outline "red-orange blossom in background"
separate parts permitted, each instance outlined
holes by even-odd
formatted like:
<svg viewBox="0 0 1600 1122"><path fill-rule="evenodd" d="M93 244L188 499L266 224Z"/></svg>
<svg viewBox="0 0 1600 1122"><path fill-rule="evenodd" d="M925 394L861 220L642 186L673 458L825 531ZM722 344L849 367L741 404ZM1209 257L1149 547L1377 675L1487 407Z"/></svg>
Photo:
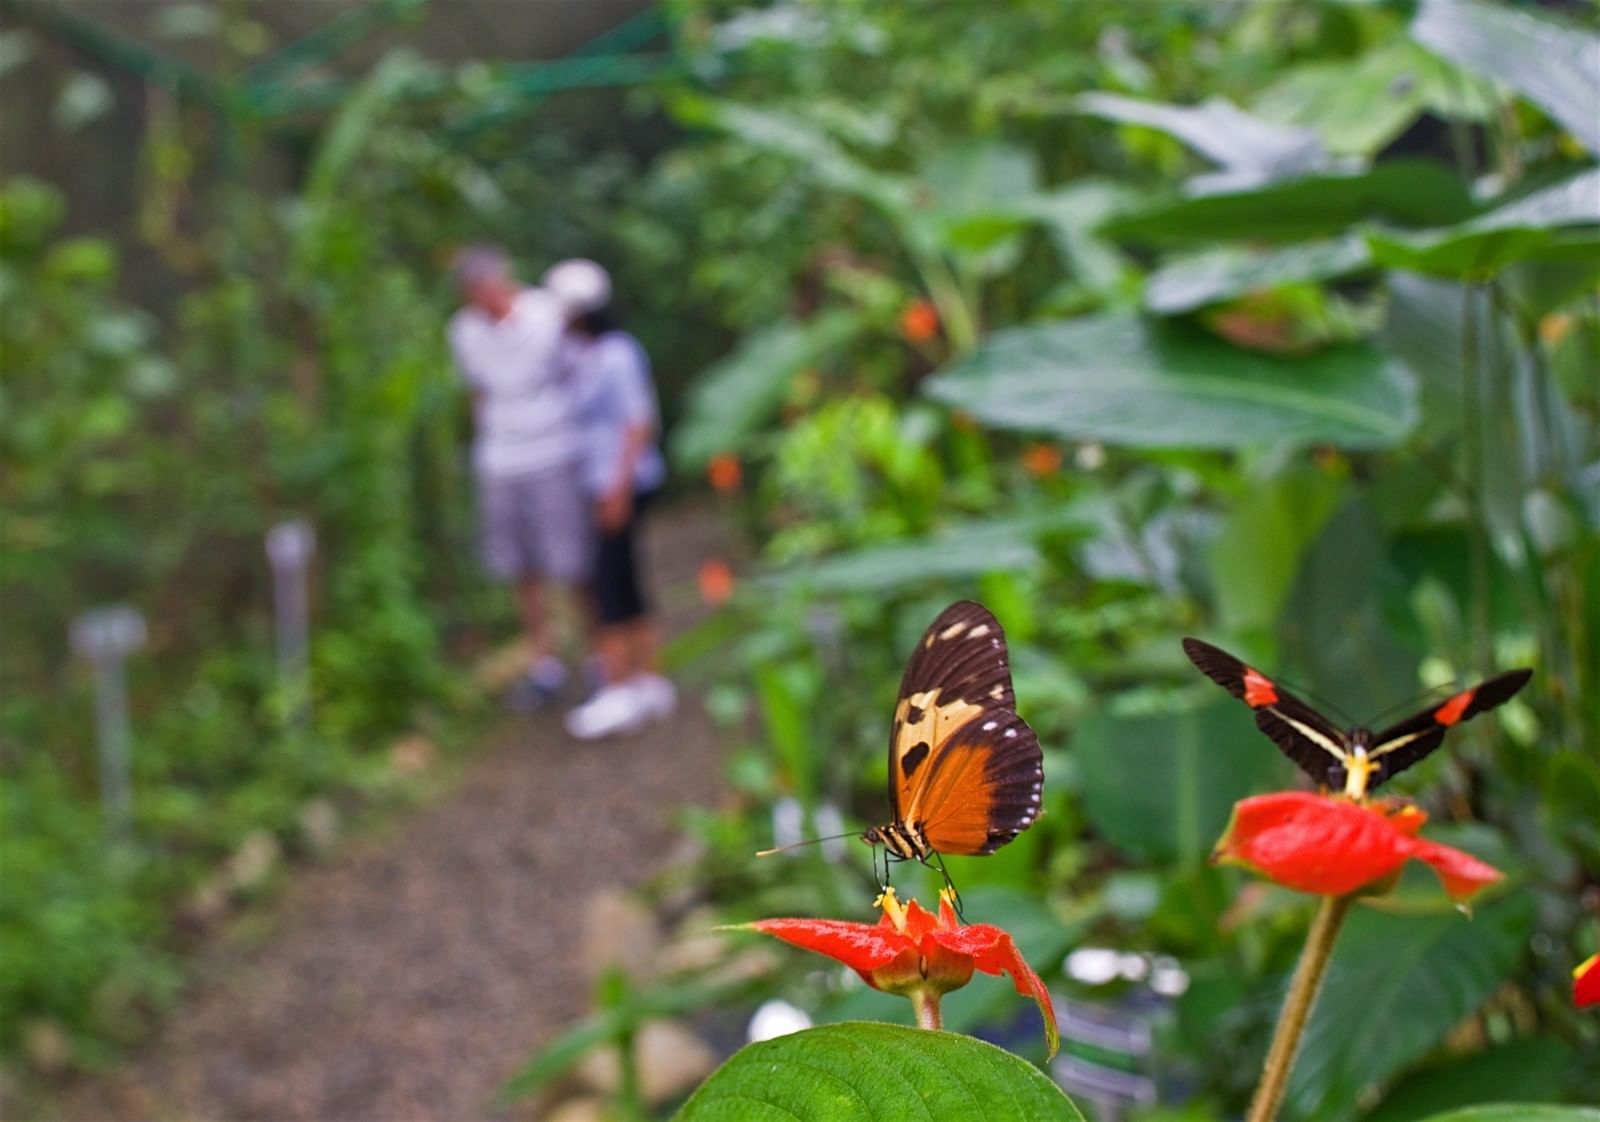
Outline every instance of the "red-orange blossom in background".
<svg viewBox="0 0 1600 1122"><path fill-rule="evenodd" d="M903 337L910 342L917 343L927 342L938 334L940 326L940 318L937 308L927 299L916 299L906 305L899 318L899 325Z"/></svg>

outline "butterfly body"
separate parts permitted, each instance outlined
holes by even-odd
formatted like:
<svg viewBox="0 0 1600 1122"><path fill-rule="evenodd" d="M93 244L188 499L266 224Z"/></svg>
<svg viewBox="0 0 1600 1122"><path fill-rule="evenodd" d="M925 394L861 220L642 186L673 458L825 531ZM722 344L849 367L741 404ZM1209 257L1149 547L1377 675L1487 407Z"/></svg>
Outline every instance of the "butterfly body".
<svg viewBox="0 0 1600 1122"><path fill-rule="evenodd" d="M934 854L975 855L990 854L1032 824L1040 812L1043 776L1041 754L1035 734L1016 712L1003 632L995 617L979 604L963 600L944 610L922 636L903 676L891 729L889 749L889 793L892 821L863 832L862 841L883 847L892 859L925 862Z"/></svg>
<svg viewBox="0 0 1600 1122"><path fill-rule="evenodd" d="M1184 651L1197 668L1251 708L1259 727L1306 773L1325 787L1359 800L1396 774L1417 763L1440 745L1450 727L1509 700L1525 685L1533 673L1529 668L1504 672L1378 731L1363 727L1340 728L1313 707L1288 692L1263 673L1217 647L1194 638L1183 639Z"/></svg>
<svg viewBox="0 0 1600 1122"><path fill-rule="evenodd" d="M863 841L872 846L883 845L889 854L899 860L909 860L924 861L934 852L925 837L915 823L904 823L893 822L880 826L870 827L861 836Z"/></svg>

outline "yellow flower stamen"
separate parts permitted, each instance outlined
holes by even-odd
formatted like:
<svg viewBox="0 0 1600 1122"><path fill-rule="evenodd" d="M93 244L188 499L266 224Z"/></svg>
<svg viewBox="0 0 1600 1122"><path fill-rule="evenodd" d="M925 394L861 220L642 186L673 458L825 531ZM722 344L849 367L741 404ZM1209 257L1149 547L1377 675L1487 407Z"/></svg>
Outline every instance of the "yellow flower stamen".
<svg viewBox="0 0 1600 1122"><path fill-rule="evenodd" d="M906 914L905 909L898 900L892 886L886 886L874 902L875 906L879 907L889 916L897 931L904 933L906 929Z"/></svg>

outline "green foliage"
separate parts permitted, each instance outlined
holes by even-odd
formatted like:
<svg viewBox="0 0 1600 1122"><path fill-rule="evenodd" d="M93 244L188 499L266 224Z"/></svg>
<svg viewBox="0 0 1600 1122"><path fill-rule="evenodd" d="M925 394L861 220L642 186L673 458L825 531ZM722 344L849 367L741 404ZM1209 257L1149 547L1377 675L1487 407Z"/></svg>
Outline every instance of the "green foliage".
<svg viewBox="0 0 1600 1122"><path fill-rule="evenodd" d="M953 29L949 13L812 4L802 33L733 31L717 4L685 5L706 21L685 40L728 65L712 96L693 83L669 102L700 135L673 155L674 176L691 164L724 177L730 214L750 206L728 168L808 200L774 242L789 288L774 310L870 309L857 335L815 360L822 377L800 384L739 439L748 487L742 509L771 569L734 608L744 632L725 687L788 733L754 737L739 757L762 794L714 837L721 896L741 916L815 910L849 874L792 861L788 877L739 865L737 844L769 845L768 800L787 794L880 821L887 690L920 626L950 597L976 594L997 608L1010 636L1020 706L1046 746L1046 816L997 856L952 864L970 902L1001 886L1042 894L1059 928L1117 947L1178 955L1192 979L1162 1057L1195 1086L1194 1118L1239 1114L1306 917L1286 893L1239 894L1237 875L1201 864L1235 797L1285 784L1289 768L1238 705L1200 708L1176 637L1202 633L1246 654L1354 722L1380 721L1427 689L1520 663L1536 666L1535 687L1395 784L1517 876L1518 889L1467 919L1431 910L1438 892L1402 886L1392 915L1365 910L1350 922L1293 1089L1297 1118L1381 1117L1386 1094L1410 1117L1493 1096L1463 1075L1478 1061L1537 1070L1543 1088L1506 1080L1504 1096L1580 1100L1594 1092L1595 1034L1568 1010L1562 975L1526 954L1530 935L1565 966L1587 951L1577 900L1597 865L1600 518L1591 492L1598 425L1593 185L1577 101L1594 37L1537 13L1479 0L1426 0L1421 5L1164 6L1136 22L1103 5L997 11ZM795 977L789 992L824 1016L904 1017L896 1002ZM904 346L878 300L929 298L941 318L938 336ZM812 640L799 606L818 599L842 622L833 649ZM793 721L799 705L751 682L802 681L827 714ZM831 763L800 783L792 760L807 735ZM745 262L751 291L775 279ZM792 253L806 235L826 253Z"/></svg>
<svg viewBox="0 0 1600 1122"><path fill-rule="evenodd" d="M1449 909L1428 917L1363 910L1352 916L1341 935L1290 1084L1289 1105L1299 1116L1331 1119L1349 1117L1364 1088L1381 1084L1434 1049L1448 1031L1481 1005L1514 969L1523 952L1533 902L1525 896L1515 895L1476 909L1471 921Z"/></svg>
<svg viewBox="0 0 1600 1122"><path fill-rule="evenodd" d="M1074 740L1085 812L1101 835L1136 862L1193 865L1205 860L1228 819L1233 803L1243 796L1283 784L1284 763L1238 730L1233 706L1214 704L1201 709L1139 713L1100 712L1079 724Z"/></svg>
<svg viewBox="0 0 1600 1122"><path fill-rule="evenodd" d="M978 350L928 384L931 395L994 426L1139 447L1237 448L1266 442L1323 443L1360 448L1391 446L1403 438L1415 421L1407 381L1385 356L1364 344L1327 350L1310 357L1276 358L1230 346L1202 331L1184 324L1151 324L1122 314L995 332Z"/></svg>
<svg viewBox="0 0 1600 1122"><path fill-rule="evenodd" d="M0 491L10 642L0 654L7 974L0 988L0 1044L43 1015L98 1039L126 1039L171 989L171 906L255 830L288 837L298 802L315 789L375 783L362 749L452 698L444 647L482 622L466 550L471 508L457 453L463 423L442 344L441 248L464 237L502 237L530 267L576 252L613 263L626 309L663 373L682 468L734 451L746 470L739 512L768 567L686 651L727 660L710 697L731 731L730 807L690 816L704 851L694 892L733 915L837 913L871 894L863 860L750 860L791 798L805 821L881 822L890 691L919 628L953 596L981 596L1008 628L1020 704L1047 750L1046 816L993 858L952 862L974 920L1008 923L1058 989L1062 953L1078 940L1181 959L1192 982L1160 1044L1203 1117L1237 1116L1306 916L1286 893L1240 893L1238 876L1200 863L1236 796L1283 784L1285 764L1237 705L1201 707L1177 635L1211 635L1365 720L1440 683L1528 662L1537 685L1396 784L1513 870L1517 888L1467 922L1408 889L1350 922L1293 1088L1302 1117L1414 1116L1494 1094L1541 1095L1473 1071L1537 1071L1550 1098L1593 1099L1600 1040L1567 1006L1565 968L1593 945L1579 903L1600 864L1600 443L1592 31L1490 0L1376 4L1112 5L1033 0L998 6L819 3L754 10L716 0L677 0L678 76L630 100L626 113L666 113L684 130L661 152L661 117L642 116L629 144L591 144L600 115L563 105L532 127L497 103L491 75L445 73L402 53L379 63L296 162L307 174L286 199L254 132L236 137L235 174L185 210L199 158L180 126L151 139L150 239L191 278L165 326L119 297L111 243L59 236L62 202L41 184L11 183L0 197ZM839 1025L746 1049L686 1107L684 1117L751 1116L717 1098L800 1049L870 1103L976 1074L1074 1116L1038 1073L971 1041ZM159 626L135 669L138 852L107 863L98 841L82 679L64 672L63 621L88 599L138 602ZM311 516L320 530L313 742L283 728L269 664L260 532L289 512ZM514 1089L541 1087L592 1047L628 1044L641 1021L782 988L822 1016L887 1015L884 996L799 970L734 991L682 979L640 993L608 983L596 1013L532 1063ZM952 998L950 1024L992 1030L1006 1019L998 985ZM85 120L105 92L80 85L64 111ZM796 1079L783 1093L825 1095L828 1082Z"/></svg>
<svg viewBox="0 0 1600 1122"><path fill-rule="evenodd" d="M76 1061L96 1059L104 1042L132 1042L174 991L178 903L199 890L226 901L248 890L226 883L225 861L248 838L269 835L293 851L303 802L326 787L361 795L379 771L362 753L450 697L433 595L465 590L469 498L456 453L457 408L440 332L447 308L411 265L398 231L372 223L373 202L353 187L374 143L386 90L380 73L368 95L351 104L316 157L312 187L290 208L265 195L217 193L226 224L214 232L207 278L188 287L167 330L117 296L117 255L108 241L57 236L63 206L52 188L21 180L0 191L0 324L8 372L0 398L0 501L7 507L1 587L10 639L0 652L0 764L6 801L0 851L8 882L0 919L9 967L0 990L0 1047L10 1048L39 1017L70 1030ZM74 613L106 599L133 602L150 620L153 642L132 660L135 846L108 853L95 804L96 766L85 676L67 665L66 628ZM314 727L304 733L287 725L272 666L271 595L261 535L289 514L309 518L318 530L312 657ZM455 625L471 622L471 600L449 611Z"/></svg>
<svg viewBox="0 0 1600 1122"><path fill-rule="evenodd" d="M848 1023L821 1027L746 1047L718 1069L674 1117L682 1122L807 1118L837 1122L876 1122L890 1119L959 1117L977 1122L1012 1118L1081 1120L1082 1116L1052 1083L1034 1068L992 1045L963 1036L871 1023Z"/></svg>
<svg viewBox="0 0 1600 1122"><path fill-rule="evenodd" d="M686 399L687 417L674 434L674 461L688 471L700 470L714 455L739 451L752 434L771 422L798 375L841 347L846 346L861 327L858 317L843 311L835 311L805 324L782 323L752 334L737 351L704 372Z"/></svg>
<svg viewBox="0 0 1600 1122"><path fill-rule="evenodd" d="M1381 163L1370 169L1349 173L1325 173L1278 181L1258 188L1210 193L1157 204L1117 216L1100 228L1103 234L1151 246L1193 245L1231 239L1280 242L1337 236L1361 221L1380 221L1413 228L1464 221L1473 211L1467 187L1438 163L1418 160Z"/></svg>
<svg viewBox="0 0 1600 1122"><path fill-rule="evenodd" d="M1542 109L1585 144L1591 153L1600 154L1600 127L1593 112L1594 52L1600 49L1600 34L1480 0L1425 0L1410 30L1413 37L1431 51L1481 76L1491 77L1512 87Z"/></svg>
<svg viewBox="0 0 1600 1122"><path fill-rule="evenodd" d="M1535 1103L1516 1103L1474 1106L1430 1116L1421 1122L1593 1122L1600 1117L1600 1111L1592 1108L1544 1105Z"/></svg>

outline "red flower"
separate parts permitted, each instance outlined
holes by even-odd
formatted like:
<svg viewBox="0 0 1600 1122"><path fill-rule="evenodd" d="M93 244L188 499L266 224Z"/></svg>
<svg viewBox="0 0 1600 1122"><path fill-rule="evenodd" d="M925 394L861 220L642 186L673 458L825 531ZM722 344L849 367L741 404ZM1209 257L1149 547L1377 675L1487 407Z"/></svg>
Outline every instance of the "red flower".
<svg viewBox="0 0 1600 1122"><path fill-rule="evenodd" d="M1575 1005L1582 1007L1600 1003L1600 954L1596 954L1576 968L1573 975L1574 979L1573 988Z"/></svg>
<svg viewBox="0 0 1600 1122"><path fill-rule="evenodd" d="M939 331L940 319L937 309L931 302L925 299L917 299L906 305L899 318L900 330L905 339L913 343L922 343L933 339Z"/></svg>
<svg viewBox="0 0 1600 1122"><path fill-rule="evenodd" d="M1059 1041L1052 1001L1046 986L1022 957L1011 936L996 926L984 924L963 925L955 913L948 888L941 894L938 915L930 914L913 899L901 906L892 888L886 888L877 902L884 912L877 924L817 919L768 919L743 926L824 955L850 966L873 988L910 997L918 1007L919 1019L926 1027L938 1027L937 996L968 984L975 970L992 975L1010 974L1018 994L1034 998L1044 1019L1050 1056L1055 1056ZM924 1009L931 1004L932 1018L923 1017Z"/></svg>
<svg viewBox="0 0 1600 1122"><path fill-rule="evenodd" d="M714 606L720 605L732 597L735 583L733 573L727 562L719 558L709 558L702 563L698 575L699 590L704 603Z"/></svg>
<svg viewBox="0 0 1600 1122"><path fill-rule="evenodd" d="M1022 462L1027 471L1036 478L1049 478L1059 473L1063 465L1063 454L1058 446L1045 443L1031 443L1023 452Z"/></svg>
<svg viewBox="0 0 1600 1122"><path fill-rule="evenodd" d="M1283 792L1248 798L1237 803L1229 825L1213 857L1241 864L1288 888L1321 895L1342 896L1376 885L1395 875L1406 860L1416 858L1433 868L1451 899L1462 902L1503 877L1499 871L1467 853L1416 836L1428 816L1410 804L1360 803L1337 797L1300 792Z"/></svg>
<svg viewBox="0 0 1600 1122"><path fill-rule="evenodd" d="M738 458L730 453L722 453L713 457L708 464L708 479L714 489L720 493L727 494L738 490L742 481L742 469Z"/></svg>

